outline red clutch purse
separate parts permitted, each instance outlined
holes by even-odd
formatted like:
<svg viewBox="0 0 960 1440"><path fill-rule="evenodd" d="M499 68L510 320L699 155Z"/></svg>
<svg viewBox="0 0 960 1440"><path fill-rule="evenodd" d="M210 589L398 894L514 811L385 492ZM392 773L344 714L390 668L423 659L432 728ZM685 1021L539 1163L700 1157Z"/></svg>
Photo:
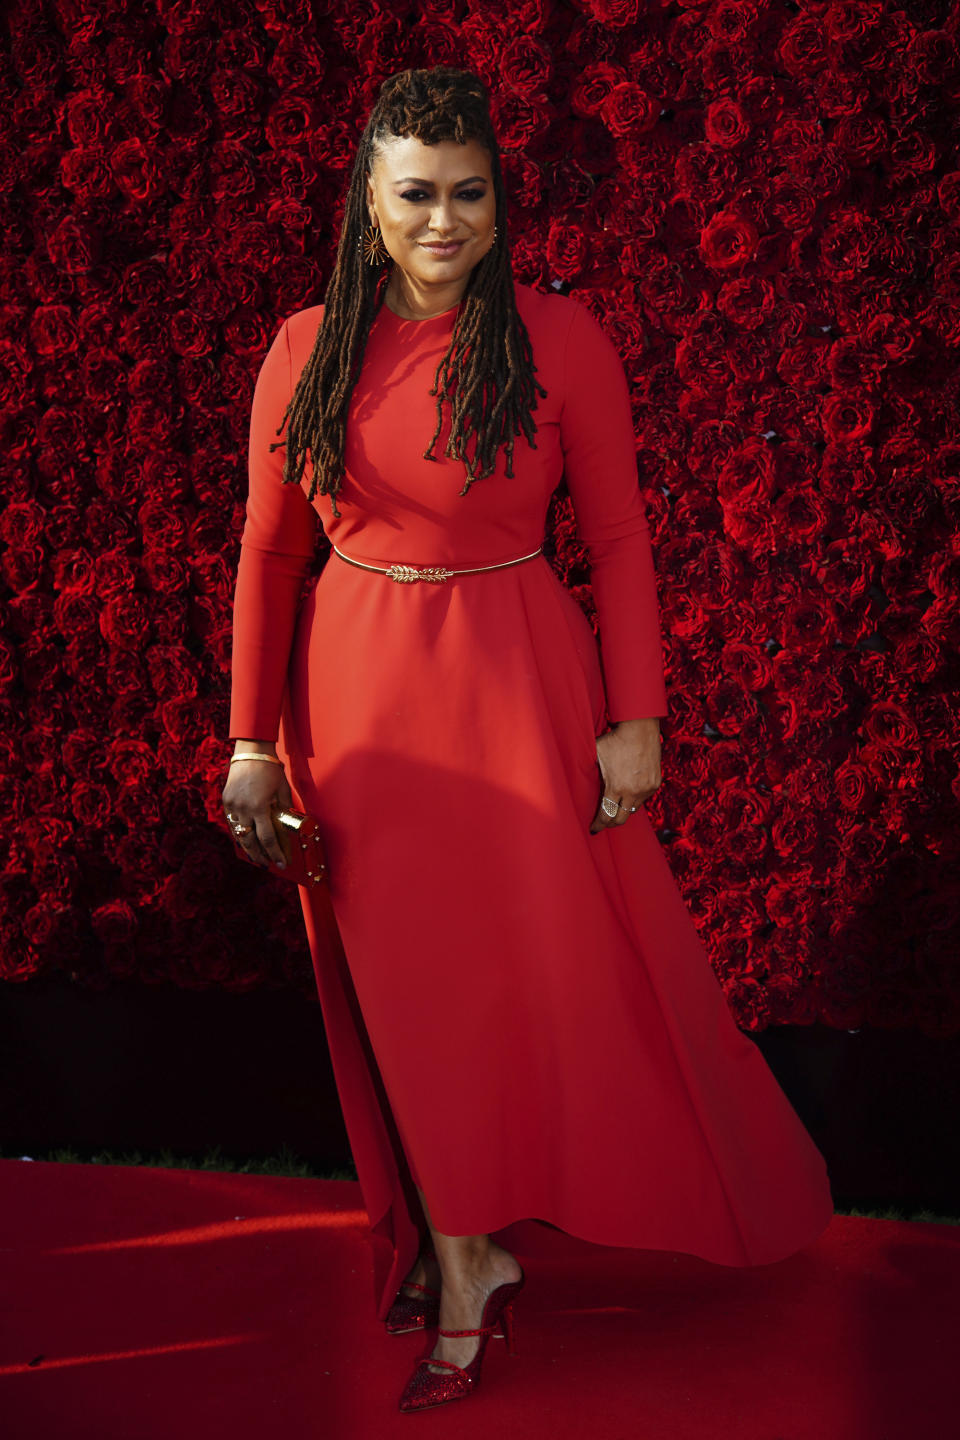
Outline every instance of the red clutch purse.
<svg viewBox="0 0 960 1440"><path fill-rule="evenodd" d="M327 864L318 823L314 818L302 812L279 807L271 813L286 863L282 869L271 861L267 866L270 872L279 878L306 886L320 884L327 878Z"/></svg>

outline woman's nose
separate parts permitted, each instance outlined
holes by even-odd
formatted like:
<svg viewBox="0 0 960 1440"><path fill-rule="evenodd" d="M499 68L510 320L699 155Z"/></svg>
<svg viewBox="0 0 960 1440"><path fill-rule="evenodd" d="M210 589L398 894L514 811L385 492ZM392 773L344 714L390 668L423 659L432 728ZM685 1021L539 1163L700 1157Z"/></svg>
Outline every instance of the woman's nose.
<svg viewBox="0 0 960 1440"><path fill-rule="evenodd" d="M442 233L445 233L455 228L455 221L452 206L449 202L438 202L433 208L431 214L431 228Z"/></svg>

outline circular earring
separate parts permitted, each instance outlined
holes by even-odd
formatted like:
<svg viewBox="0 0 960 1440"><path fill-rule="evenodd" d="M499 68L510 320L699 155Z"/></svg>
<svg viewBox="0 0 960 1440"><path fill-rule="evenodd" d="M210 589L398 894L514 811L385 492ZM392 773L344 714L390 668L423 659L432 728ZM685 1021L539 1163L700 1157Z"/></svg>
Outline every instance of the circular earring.
<svg viewBox="0 0 960 1440"><path fill-rule="evenodd" d="M371 265L383 264L388 258L388 253L379 226L372 224L366 228L366 232L361 231L361 238L358 242L358 249L362 250L364 261Z"/></svg>

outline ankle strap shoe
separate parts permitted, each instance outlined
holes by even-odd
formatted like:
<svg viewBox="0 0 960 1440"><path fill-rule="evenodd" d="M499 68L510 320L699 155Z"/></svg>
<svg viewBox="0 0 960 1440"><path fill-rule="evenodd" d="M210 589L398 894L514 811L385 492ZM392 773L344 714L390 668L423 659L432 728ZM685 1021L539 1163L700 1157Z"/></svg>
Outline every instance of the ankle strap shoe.
<svg viewBox="0 0 960 1440"><path fill-rule="evenodd" d="M399 1289L384 1322L388 1334L395 1335L424 1329L436 1325L439 1317L440 1292L432 1287L415 1282L404 1281ZM424 1259L436 1259L433 1249L425 1249L422 1253ZM416 1296L404 1294L404 1289L414 1289L419 1292Z"/></svg>
<svg viewBox="0 0 960 1440"><path fill-rule="evenodd" d="M482 1363L487 1342L500 1324L507 1343L507 1354L517 1354L514 1302L524 1284L525 1278L522 1272L519 1280L498 1286L487 1296L479 1328L464 1330L437 1329L440 1336L457 1337L476 1335L480 1337L477 1353L468 1365L463 1367L437 1357L425 1356L418 1360L399 1401L399 1409L404 1412L428 1408L467 1397L477 1389L480 1380ZM438 1366L448 1373L438 1373L430 1366Z"/></svg>

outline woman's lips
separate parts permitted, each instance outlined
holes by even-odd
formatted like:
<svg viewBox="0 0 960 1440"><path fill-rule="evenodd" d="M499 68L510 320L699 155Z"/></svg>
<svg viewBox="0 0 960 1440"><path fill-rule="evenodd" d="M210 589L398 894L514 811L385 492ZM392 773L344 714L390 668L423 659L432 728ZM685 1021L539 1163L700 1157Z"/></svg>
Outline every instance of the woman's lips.
<svg viewBox="0 0 960 1440"><path fill-rule="evenodd" d="M443 245L423 243L422 246L428 253L433 255L438 258L447 258L457 253L464 242L455 242Z"/></svg>

